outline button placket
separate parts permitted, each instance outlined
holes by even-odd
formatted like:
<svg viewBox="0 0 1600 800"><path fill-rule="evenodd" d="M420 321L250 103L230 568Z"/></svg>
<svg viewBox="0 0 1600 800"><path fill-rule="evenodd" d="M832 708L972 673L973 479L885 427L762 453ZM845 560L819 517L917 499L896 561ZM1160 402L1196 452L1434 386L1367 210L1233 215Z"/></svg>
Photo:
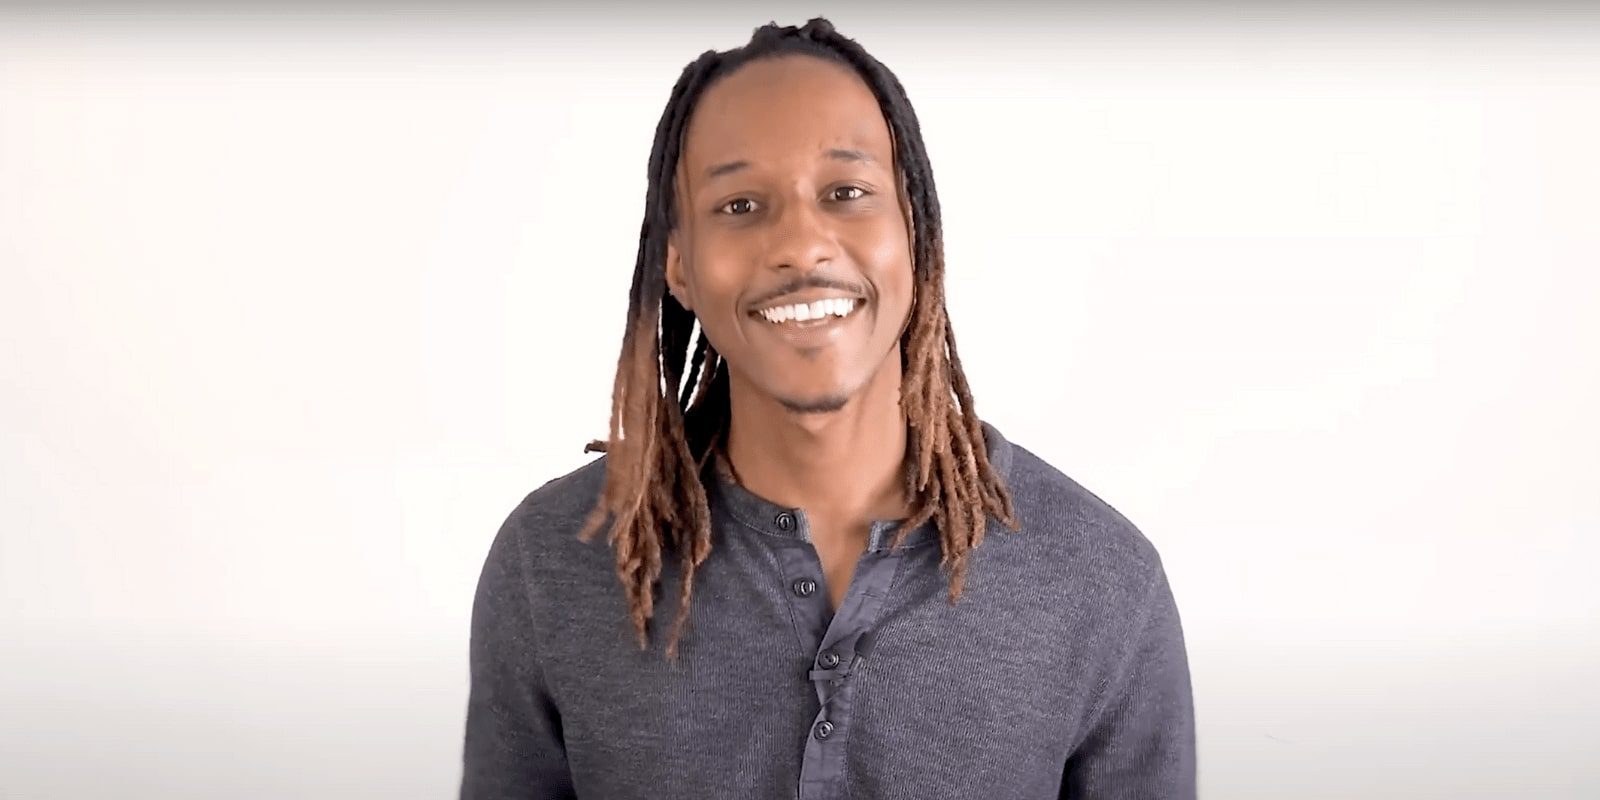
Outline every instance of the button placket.
<svg viewBox="0 0 1600 800"><path fill-rule="evenodd" d="M844 601L827 626L808 674L817 691L819 706L803 755L799 800L820 800L836 797L840 789L852 720L854 677L870 645L858 650L878 624L893 579L904 560L899 552L868 551L860 560Z"/></svg>

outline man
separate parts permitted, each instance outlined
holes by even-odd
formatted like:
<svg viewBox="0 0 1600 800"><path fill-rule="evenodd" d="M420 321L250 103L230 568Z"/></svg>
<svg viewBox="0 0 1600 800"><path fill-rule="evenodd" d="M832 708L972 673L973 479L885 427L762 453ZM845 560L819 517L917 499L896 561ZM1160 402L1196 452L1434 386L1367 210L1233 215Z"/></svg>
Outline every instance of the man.
<svg viewBox="0 0 1600 800"><path fill-rule="evenodd" d="M1157 551L1112 507L977 418L945 309L939 206L916 116L894 74L821 18L800 27L763 26L744 48L701 55L679 78L658 127L608 441L593 443L607 455L530 493L510 516L490 547L474 604L462 798L1190 798L1196 793L1192 701L1180 620ZM676 597L671 625L654 612L657 599Z"/></svg>

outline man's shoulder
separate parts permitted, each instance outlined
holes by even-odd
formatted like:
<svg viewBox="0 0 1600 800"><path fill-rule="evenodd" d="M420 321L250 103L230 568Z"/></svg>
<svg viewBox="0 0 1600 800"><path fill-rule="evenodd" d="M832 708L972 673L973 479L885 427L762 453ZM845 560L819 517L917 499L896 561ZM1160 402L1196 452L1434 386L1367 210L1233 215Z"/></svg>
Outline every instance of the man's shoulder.
<svg viewBox="0 0 1600 800"><path fill-rule="evenodd" d="M606 456L602 455L564 474L548 480L527 494L517 510L542 515L570 516L575 515L581 518L593 508L603 486L606 470Z"/></svg>
<svg viewBox="0 0 1600 800"><path fill-rule="evenodd" d="M577 534L597 503L604 484L606 457L602 456L559 476L548 480L524 496L507 517L501 533L517 537L525 546L537 542L545 552L557 540L571 540L577 544ZM603 532L590 541L604 544Z"/></svg>
<svg viewBox="0 0 1600 800"><path fill-rule="evenodd" d="M1156 547L1138 527L1115 507L1066 473L1027 448L1013 442L1009 482L1015 510L1022 526L1021 536L1039 537L1054 550L1065 549L1063 555L1081 566L1095 567L1096 571L1117 573L1137 582L1149 582L1163 567Z"/></svg>

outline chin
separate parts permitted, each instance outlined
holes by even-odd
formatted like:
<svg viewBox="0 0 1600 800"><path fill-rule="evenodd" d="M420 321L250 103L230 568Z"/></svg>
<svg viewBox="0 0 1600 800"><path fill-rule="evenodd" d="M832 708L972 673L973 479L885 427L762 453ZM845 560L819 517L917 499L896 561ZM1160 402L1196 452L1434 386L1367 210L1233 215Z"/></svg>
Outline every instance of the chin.
<svg viewBox="0 0 1600 800"><path fill-rule="evenodd" d="M771 386L768 395L790 412L798 414L825 414L839 411L853 399L862 394L869 380L851 380L843 376L835 376L831 378L799 382L800 386Z"/></svg>
<svg viewBox="0 0 1600 800"><path fill-rule="evenodd" d="M745 388L769 402L775 403L791 414L808 415L827 414L837 412L869 390L875 373L857 366L854 370L842 364L769 364L763 364L763 369L745 377Z"/></svg>
<svg viewBox="0 0 1600 800"><path fill-rule="evenodd" d="M846 393L840 392L835 394L813 395L800 397L786 396L780 396L776 398L783 407L792 413L801 414L822 414L836 412L843 408L851 397Z"/></svg>

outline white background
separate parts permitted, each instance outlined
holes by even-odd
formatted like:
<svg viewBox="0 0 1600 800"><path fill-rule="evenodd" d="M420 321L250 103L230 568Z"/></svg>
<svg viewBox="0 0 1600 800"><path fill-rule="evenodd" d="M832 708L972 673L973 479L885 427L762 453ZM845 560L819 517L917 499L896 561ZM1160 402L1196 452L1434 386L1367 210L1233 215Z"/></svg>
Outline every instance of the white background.
<svg viewBox="0 0 1600 800"><path fill-rule="evenodd" d="M61 15L0 11L0 794L8 798L446 797L457 790L471 592L491 536L526 491L588 460L581 446L604 432L655 122L679 69L704 49L734 47L765 20L801 23L816 5L649 15L619 7L581 17L486 6L451 14L346 7L322 13L175 6ZM1557 7L1302 7L1291 15L1260 4L1057 14L993 7L987 18L905 8L871 13L820 8L899 74L921 116L945 212L951 311L982 415L1127 514L1160 549L1183 614L1195 687L1202 795L1208 798L1586 798L1600 797L1600 543L1600 14Z"/></svg>

